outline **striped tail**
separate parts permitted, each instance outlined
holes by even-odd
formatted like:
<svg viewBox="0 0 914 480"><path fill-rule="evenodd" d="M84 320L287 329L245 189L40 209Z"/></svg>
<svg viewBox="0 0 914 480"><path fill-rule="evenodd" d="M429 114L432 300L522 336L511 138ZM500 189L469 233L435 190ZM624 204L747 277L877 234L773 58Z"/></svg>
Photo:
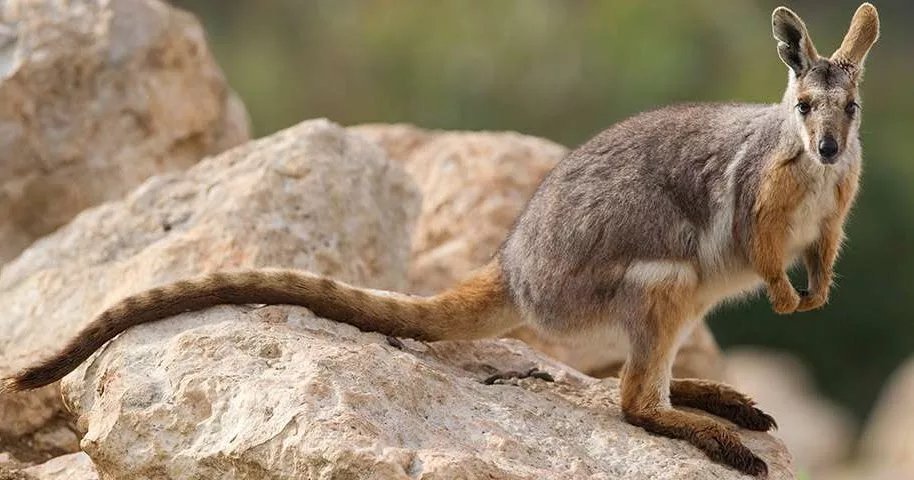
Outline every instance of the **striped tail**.
<svg viewBox="0 0 914 480"><path fill-rule="evenodd" d="M0 392L34 389L57 381L73 370L107 342L130 327L221 304L286 304L306 307L318 316L349 324L364 330L428 341L451 339L473 339L499 336L520 324L521 320L508 296L498 262L493 261L469 279L452 289L430 297L421 297L356 287L327 278L300 271L270 269L216 273L155 288L125 298L96 317L56 354L1 381Z"/></svg>

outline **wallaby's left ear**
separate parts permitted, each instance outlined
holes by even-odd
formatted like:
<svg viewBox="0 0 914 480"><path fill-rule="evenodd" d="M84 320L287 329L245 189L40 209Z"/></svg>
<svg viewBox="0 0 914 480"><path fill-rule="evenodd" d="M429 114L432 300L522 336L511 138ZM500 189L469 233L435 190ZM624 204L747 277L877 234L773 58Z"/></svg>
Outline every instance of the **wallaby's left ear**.
<svg viewBox="0 0 914 480"><path fill-rule="evenodd" d="M797 77L802 76L819 57L807 31L805 24L799 16L786 7L777 7L772 14L772 30L774 38L778 41L778 54L784 63L791 68Z"/></svg>
<svg viewBox="0 0 914 480"><path fill-rule="evenodd" d="M877 9L871 3L864 3L859 7L854 15L847 33L837 51L831 56L831 60L836 63L850 68L856 74L862 69L865 57L879 36L879 21Z"/></svg>

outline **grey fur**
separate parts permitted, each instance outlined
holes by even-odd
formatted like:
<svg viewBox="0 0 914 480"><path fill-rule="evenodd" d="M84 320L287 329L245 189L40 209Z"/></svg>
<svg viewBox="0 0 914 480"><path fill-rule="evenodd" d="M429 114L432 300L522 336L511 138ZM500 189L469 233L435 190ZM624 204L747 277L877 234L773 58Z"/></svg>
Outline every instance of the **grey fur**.
<svg viewBox="0 0 914 480"><path fill-rule="evenodd" d="M624 281L625 274L634 262L661 260L679 261L694 265L700 282L751 270L748 251L753 225L753 210L764 169L777 153L791 157L803 170L818 171L823 168L805 146L793 106L796 87L792 78L783 102L776 104L695 104L674 106L644 113L615 124L569 154L541 184L507 238L499 253L510 295L529 321L552 334L585 333L600 326L639 321L643 289ZM699 254L701 240L713 227L712 216L728 206L732 205L731 233L717 262L727 267L721 272ZM820 59L805 84L828 89L844 83L841 70ZM838 170L860 160L856 130L844 147L848 154Z"/></svg>
<svg viewBox="0 0 914 480"><path fill-rule="evenodd" d="M700 104L669 107L644 113L614 125L569 154L541 184L502 247L500 255L510 293L521 310L528 311L549 331L575 330L579 323L611 311L625 272L632 262L650 260L676 260L699 264L699 236L710 226L712 212L722 208L721 201L737 201L737 227L748 229L760 170L767 154L777 146L785 123L780 105ZM716 199L711 192L727 190L725 170L741 148L746 152L738 166L738 199ZM730 253L747 263L745 248L735 242Z"/></svg>

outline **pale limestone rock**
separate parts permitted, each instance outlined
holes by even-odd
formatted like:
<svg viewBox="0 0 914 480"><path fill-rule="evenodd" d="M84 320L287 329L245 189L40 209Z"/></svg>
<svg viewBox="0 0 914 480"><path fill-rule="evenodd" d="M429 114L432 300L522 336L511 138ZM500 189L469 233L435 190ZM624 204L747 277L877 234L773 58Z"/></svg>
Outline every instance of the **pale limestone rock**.
<svg viewBox="0 0 914 480"><path fill-rule="evenodd" d="M402 350L390 345L384 336L314 317L304 308L286 306L252 307L221 306L130 329L62 382L64 398L87 432L81 443L103 478L155 479L162 478L281 478L442 479L465 478L530 479L736 479L744 476L706 459L702 453L685 442L652 435L621 420L616 379L593 379L545 358L515 340L424 343L404 339ZM789 455L779 441L762 432L740 432L748 446L768 462L772 480L792 478ZM530 378L491 386L481 381L498 370L525 371L535 366L554 375L555 383Z"/></svg>
<svg viewBox="0 0 914 480"><path fill-rule="evenodd" d="M907 468L897 466L885 465L875 465L863 463L858 463L853 465L840 467L822 474L818 474L811 480L908 480L914 478L914 472Z"/></svg>
<svg viewBox="0 0 914 480"><path fill-rule="evenodd" d="M727 351L725 360L727 380L739 390L751 396L763 409L777 420L779 427L777 433L789 449L799 470L815 473L825 471L846 459L854 438L854 426L849 414L816 391L805 367L795 358L787 354L755 349L744 348Z"/></svg>
<svg viewBox="0 0 914 480"><path fill-rule="evenodd" d="M437 292L454 284L491 259L525 204L543 178L567 152L565 148L547 140L508 132L456 132L430 131L403 124L393 125L369 124L349 128L380 144L392 159L401 163L416 180L423 194L422 210L412 241L412 258L409 273L411 292L425 294ZM532 329L520 328L511 335L580 370L599 377L615 376L626 357L628 349L627 341L614 332L598 342L573 344L544 338ZM719 349L707 325L702 322L683 345L674 369L676 376L720 379L723 373Z"/></svg>
<svg viewBox="0 0 914 480"><path fill-rule="evenodd" d="M861 440L861 461L869 476L857 478L914 478L914 417L911 412L914 407L914 359L911 359L898 368L888 381L871 415Z"/></svg>
<svg viewBox="0 0 914 480"><path fill-rule="evenodd" d="M103 308L129 294L158 285L212 271L268 266L304 269L356 284L385 289L405 289L409 233L421 202L411 178L396 165L387 161L382 151L375 145L325 120L310 121L203 161L186 172L153 177L124 199L87 210L57 232L36 242L0 272L0 303L5 307L0 322L0 377L58 347ZM36 433L62 410L57 385L36 391L0 396L0 441Z"/></svg>
<svg viewBox="0 0 914 480"><path fill-rule="evenodd" d="M99 477L91 460L84 452L77 453L60 456L50 460L42 464L23 469L22 473L30 476L36 480L98 480Z"/></svg>
<svg viewBox="0 0 914 480"><path fill-rule="evenodd" d="M406 125L363 125L351 129L377 142L385 149L392 160L400 162L415 179L423 194L422 209L412 241L412 257L409 273L411 289L418 293L434 293L450 286L490 260L524 205L542 179L566 153L566 148L549 141L511 132L443 132L427 131Z"/></svg>
<svg viewBox="0 0 914 480"><path fill-rule="evenodd" d="M87 207L121 197L151 175L186 168L208 154L215 154L249 139L248 120L243 104L231 91L209 51L202 28L193 16L158 0L9 0L0 2L0 265L11 259L35 239L58 228Z"/></svg>

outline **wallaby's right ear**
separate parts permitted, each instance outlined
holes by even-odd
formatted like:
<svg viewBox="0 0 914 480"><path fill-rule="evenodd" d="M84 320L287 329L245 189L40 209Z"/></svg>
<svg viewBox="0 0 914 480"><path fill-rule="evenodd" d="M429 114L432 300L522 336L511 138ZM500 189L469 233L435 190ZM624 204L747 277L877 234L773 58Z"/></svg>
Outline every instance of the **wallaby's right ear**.
<svg viewBox="0 0 914 480"><path fill-rule="evenodd" d="M816 50L810 38L804 23L793 11L785 7L778 7L772 13L772 29L774 38L778 41L778 53L783 62L799 77L807 71L818 57Z"/></svg>

